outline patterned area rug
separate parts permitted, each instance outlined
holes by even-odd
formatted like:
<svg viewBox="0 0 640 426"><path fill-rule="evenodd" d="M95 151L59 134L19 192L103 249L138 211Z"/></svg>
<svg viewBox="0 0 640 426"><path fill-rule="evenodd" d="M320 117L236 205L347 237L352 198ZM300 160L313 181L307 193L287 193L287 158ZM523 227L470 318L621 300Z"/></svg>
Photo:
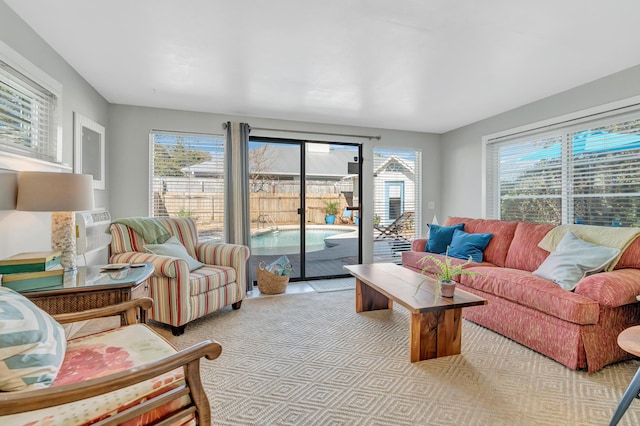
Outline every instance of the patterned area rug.
<svg viewBox="0 0 640 426"><path fill-rule="evenodd" d="M241 310L225 309L190 324L183 336L173 337L167 329L156 329L178 347L183 348L208 338L216 339L222 344L223 352L218 360L202 362L202 378L212 405L212 423L218 425L574 425L604 425L608 423L620 398L640 364L636 360L611 365L592 375L582 371L573 371L529 349L468 321L463 322L463 354L411 364L408 360L408 311L396 304L395 309L355 314L353 292L339 291L326 293L310 293L244 300ZM619 424L624 425L640 425L640 401L635 400Z"/></svg>
<svg viewBox="0 0 640 426"><path fill-rule="evenodd" d="M307 282L316 292L321 293L337 291L350 290L355 289L355 278L342 278L338 279L325 280L311 281Z"/></svg>

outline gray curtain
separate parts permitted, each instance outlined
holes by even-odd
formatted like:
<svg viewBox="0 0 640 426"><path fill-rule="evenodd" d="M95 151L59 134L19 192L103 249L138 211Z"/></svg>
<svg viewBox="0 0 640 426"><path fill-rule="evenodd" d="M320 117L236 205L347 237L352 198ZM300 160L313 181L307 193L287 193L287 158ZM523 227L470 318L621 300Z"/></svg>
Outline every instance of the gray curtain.
<svg viewBox="0 0 640 426"><path fill-rule="evenodd" d="M249 163L248 158L250 126L246 123L227 122L226 134L225 165L226 186L225 191L225 241L234 244L250 245L249 172ZM249 263L247 263L247 291L253 290L253 284L249 270Z"/></svg>

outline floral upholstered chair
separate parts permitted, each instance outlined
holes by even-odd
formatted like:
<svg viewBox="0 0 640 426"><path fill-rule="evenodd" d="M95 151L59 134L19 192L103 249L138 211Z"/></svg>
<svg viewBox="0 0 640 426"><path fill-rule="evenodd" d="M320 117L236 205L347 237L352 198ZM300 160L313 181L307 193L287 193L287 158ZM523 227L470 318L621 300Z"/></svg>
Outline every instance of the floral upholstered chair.
<svg viewBox="0 0 640 426"><path fill-rule="evenodd" d="M150 297L154 300L148 319L169 325L174 335L179 335L183 333L187 323L227 306L231 305L235 309L239 309L246 290L247 274L247 263L249 256L249 248L245 246L207 241L199 242L195 222L190 218L128 218L114 221L109 228L112 236L110 263L123 263L152 262L156 268L150 280Z"/></svg>
<svg viewBox="0 0 640 426"><path fill-rule="evenodd" d="M4 372L0 377L0 425L73 426L95 424L123 424L138 426L158 423L176 425L210 425L210 405L200 379L200 360L203 356L212 361L220 355L221 347L217 342L205 341L180 351L144 324L135 323L138 309L148 309L152 302L148 297L88 311L50 316L21 294L0 286L0 370ZM62 324L84 321L116 315L121 317L120 326L67 341Z"/></svg>

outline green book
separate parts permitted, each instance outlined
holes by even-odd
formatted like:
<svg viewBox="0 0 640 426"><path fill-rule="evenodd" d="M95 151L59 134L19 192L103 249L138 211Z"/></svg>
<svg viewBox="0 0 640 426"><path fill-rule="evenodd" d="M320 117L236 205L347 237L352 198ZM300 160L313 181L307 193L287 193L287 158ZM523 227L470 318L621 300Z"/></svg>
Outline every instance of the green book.
<svg viewBox="0 0 640 426"><path fill-rule="evenodd" d="M30 252L22 253L0 260L0 274L10 274L32 272L38 272L51 270L60 264L61 256L61 251L49 251L47 252Z"/></svg>
<svg viewBox="0 0 640 426"><path fill-rule="evenodd" d="M54 270L35 272L10 274L2 276L1 281L2 286L7 287L19 292L24 291L30 291L49 287L62 286L64 281L64 268L59 268Z"/></svg>

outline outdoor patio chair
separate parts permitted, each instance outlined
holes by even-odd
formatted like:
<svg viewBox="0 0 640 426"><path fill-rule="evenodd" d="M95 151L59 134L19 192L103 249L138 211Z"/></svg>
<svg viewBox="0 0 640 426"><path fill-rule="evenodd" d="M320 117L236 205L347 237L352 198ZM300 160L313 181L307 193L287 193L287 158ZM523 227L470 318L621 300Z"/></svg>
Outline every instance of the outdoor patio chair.
<svg viewBox="0 0 640 426"><path fill-rule="evenodd" d="M411 225L413 221L414 212L411 211L404 212L390 224L383 228L374 224L374 228L379 232L375 239L376 240L388 238L407 240L405 233L407 230L409 225Z"/></svg>
<svg viewBox="0 0 640 426"><path fill-rule="evenodd" d="M340 219L340 223L345 224L353 224L353 210L352 210L348 207L346 207L343 212L342 216L338 219Z"/></svg>

